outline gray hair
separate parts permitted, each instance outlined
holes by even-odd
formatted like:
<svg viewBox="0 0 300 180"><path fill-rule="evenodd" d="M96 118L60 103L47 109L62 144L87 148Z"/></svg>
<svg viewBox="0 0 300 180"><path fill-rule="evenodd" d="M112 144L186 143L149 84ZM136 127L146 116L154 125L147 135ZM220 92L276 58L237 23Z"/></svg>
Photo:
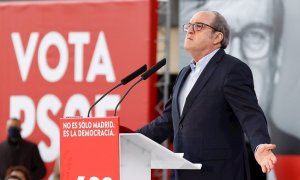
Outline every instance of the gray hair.
<svg viewBox="0 0 300 180"><path fill-rule="evenodd" d="M221 48L224 49L226 48L229 43L230 29L230 28L225 18L219 13L215 11L211 11L215 14L215 18L213 23L212 24L213 27L217 29L217 30L223 34L223 38L221 42Z"/></svg>

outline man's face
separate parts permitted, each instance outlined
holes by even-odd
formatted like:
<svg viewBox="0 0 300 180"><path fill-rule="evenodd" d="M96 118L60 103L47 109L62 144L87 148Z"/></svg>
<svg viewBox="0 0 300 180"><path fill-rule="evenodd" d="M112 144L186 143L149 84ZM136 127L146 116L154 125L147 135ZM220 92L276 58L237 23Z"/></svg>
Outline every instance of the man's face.
<svg viewBox="0 0 300 180"><path fill-rule="evenodd" d="M7 121L7 128L8 138L9 142L14 143L18 143L21 138L21 133L20 135L21 129L20 121L15 119L11 119Z"/></svg>
<svg viewBox="0 0 300 180"><path fill-rule="evenodd" d="M272 62L275 67L276 60L272 59L273 41L274 41L272 25L272 7L270 7L271 0L266 0L262 1L258 0L253 0L249 1L245 0L230 0L222 1L210 0L203 8L220 12L225 18L230 26L231 30L230 42L226 50L230 54L240 59L249 65L253 73L255 88L259 101L259 102L263 109L266 109L268 96L269 92L272 88L272 79L274 75L271 70Z"/></svg>
<svg viewBox="0 0 300 180"><path fill-rule="evenodd" d="M202 30L196 31L194 30L193 25L191 25L186 33L186 35L184 43L184 47L192 56L194 58L200 57L212 48L214 41L213 43L214 40L212 36L213 29L210 27L205 25L200 29ZM214 19L214 14L210 12L199 12L192 17L189 23L194 24L203 23L211 26L212 23ZM195 61L200 60L198 59L194 59Z"/></svg>
<svg viewBox="0 0 300 180"><path fill-rule="evenodd" d="M7 121L7 129L12 128L16 128L20 130L21 130L21 126L19 121L17 120L13 120L11 119Z"/></svg>

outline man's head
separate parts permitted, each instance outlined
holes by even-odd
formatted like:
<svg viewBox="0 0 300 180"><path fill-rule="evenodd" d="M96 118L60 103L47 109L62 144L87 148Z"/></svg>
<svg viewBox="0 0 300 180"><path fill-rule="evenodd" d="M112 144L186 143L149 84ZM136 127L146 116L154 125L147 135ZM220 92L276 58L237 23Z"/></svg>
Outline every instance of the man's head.
<svg viewBox="0 0 300 180"><path fill-rule="evenodd" d="M20 133L21 131L21 124L19 120L15 118L12 118L7 121L7 129L9 141L13 142L17 142L21 137Z"/></svg>
<svg viewBox="0 0 300 180"><path fill-rule="evenodd" d="M11 167L7 170L5 180L31 180L31 177L29 171L23 166L13 166Z"/></svg>
<svg viewBox="0 0 300 180"><path fill-rule="evenodd" d="M200 11L195 14L188 23L183 26L185 32L186 30L186 35L184 43L184 47L191 55L195 61L197 61L214 50L218 48L224 48L228 45L229 39L229 28L227 23L224 17L217 12L211 11Z"/></svg>
<svg viewBox="0 0 300 180"><path fill-rule="evenodd" d="M255 88L260 104L265 111L268 111L268 106L272 97L273 91L274 78L276 74L280 58L280 45L283 23L283 5L281 0L266 0L262 1L258 0L253 0L249 1L243 0L225 0L221 1L209 0L199 9L206 10L212 10L220 12L226 19L230 25L230 42L226 51L230 54L240 59L248 64L253 72Z"/></svg>

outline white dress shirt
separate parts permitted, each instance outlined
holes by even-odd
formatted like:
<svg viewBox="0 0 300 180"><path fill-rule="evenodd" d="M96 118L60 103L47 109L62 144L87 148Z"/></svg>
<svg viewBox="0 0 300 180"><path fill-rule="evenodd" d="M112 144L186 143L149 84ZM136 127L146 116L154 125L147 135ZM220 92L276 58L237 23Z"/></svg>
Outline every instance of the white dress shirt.
<svg viewBox="0 0 300 180"><path fill-rule="evenodd" d="M202 58L198 61L196 63L193 59L191 63L190 62L191 71L187 78L186 79L180 91L179 96L179 102L180 114L181 116L185 103L186 99L191 90L202 72L210 60L215 54L219 49L220 48L218 48Z"/></svg>

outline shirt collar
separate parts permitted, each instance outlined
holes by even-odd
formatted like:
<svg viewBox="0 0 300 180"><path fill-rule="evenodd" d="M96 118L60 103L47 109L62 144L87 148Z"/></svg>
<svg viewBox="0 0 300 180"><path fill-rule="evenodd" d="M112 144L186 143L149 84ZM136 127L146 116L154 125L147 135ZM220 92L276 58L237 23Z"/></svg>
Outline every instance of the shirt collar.
<svg viewBox="0 0 300 180"><path fill-rule="evenodd" d="M193 72L197 69L199 68L204 69L206 65L207 65L210 60L216 53L220 48L218 48L216 49L202 58L196 62L196 65L194 60L192 60L190 64L191 69Z"/></svg>

